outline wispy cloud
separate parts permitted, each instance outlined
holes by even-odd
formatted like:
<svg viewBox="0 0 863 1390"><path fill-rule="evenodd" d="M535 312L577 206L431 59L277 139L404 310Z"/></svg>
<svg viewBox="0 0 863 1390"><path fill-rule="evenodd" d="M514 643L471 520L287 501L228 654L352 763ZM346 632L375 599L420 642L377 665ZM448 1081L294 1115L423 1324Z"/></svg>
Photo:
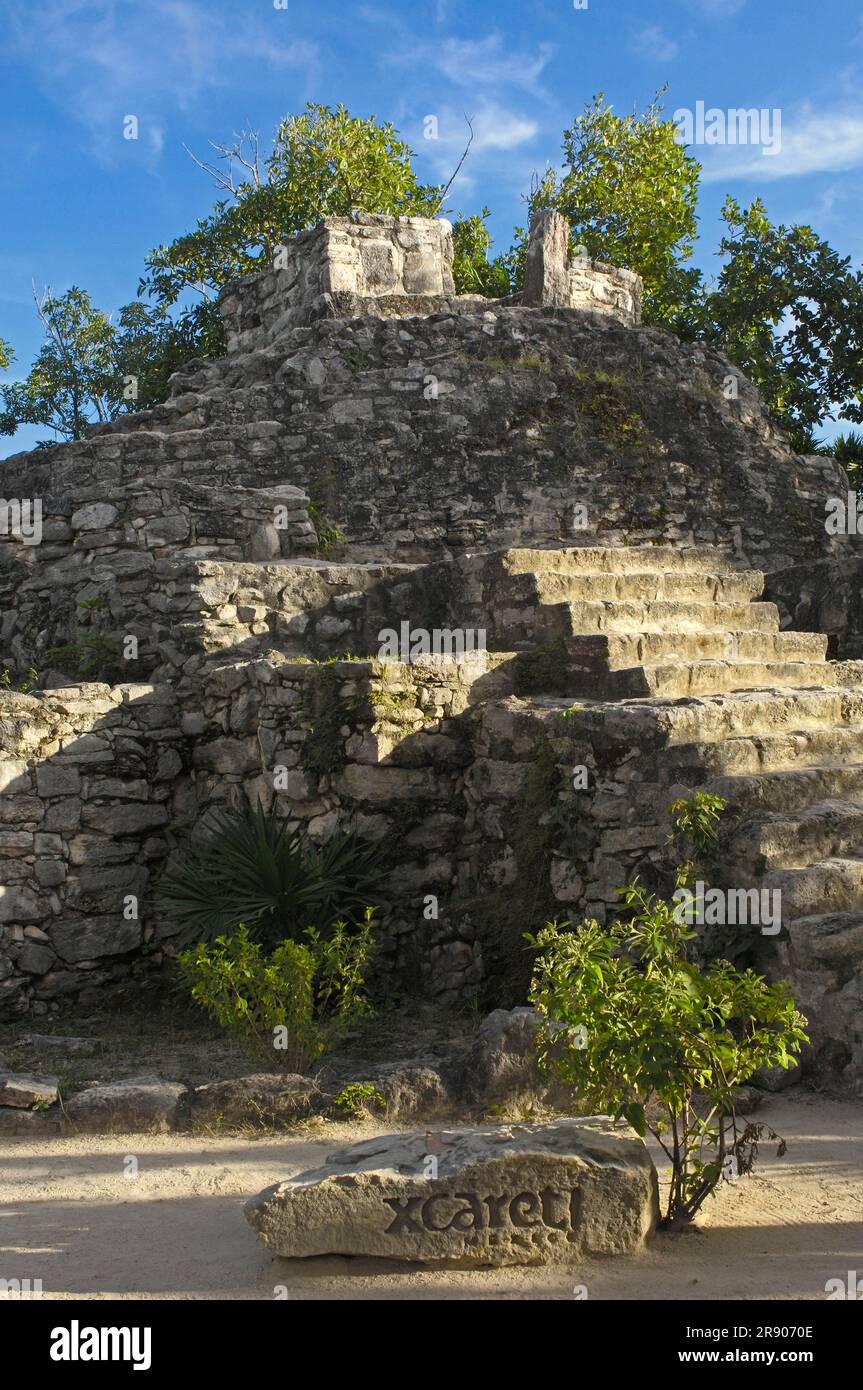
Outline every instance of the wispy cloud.
<svg viewBox="0 0 863 1390"><path fill-rule="evenodd" d="M507 48L501 35L494 33L480 39L464 40L451 37L438 42L427 43L403 42L396 48L382 55L386 64L408 67L413 70L437 71L453 85L473 91L506 88L537 93L540 76L554 54L554 46L548 43L541 43L534 50Z"/></svg>
<svg viewBox="0 0 863 1390"><path fill-rule="evenodd" d="M554 46L543 41L531 48L522 44L509 45L498 31L471 39L442 37L432 40L405 21L405 15L366 6L362 16L382 32L386 23L388 40L380 46L380 65L406 76L406 118L399 122L404 131L416 130L427 114L437 118L438 139L410 138L422 162L428 165L430 178L444 182L449 179L464 148L468 133L464 116L471 118L474 134L468 160L452 187L452 203L481 196L480 190L492 181L523 193L537 165L545 164L544 142L549 140L544 125L553 118L556 132L563 128L554 117L555 101L543 87L543 75L554 54Z"/></svg>
<svg viewBox="0 0 863 1390"><path fill-rule="evenodd" d="M7 4L8 48L18 61L28 67L45 93L62 111L87 127L94 152L107 163L119 154L124 116L137 115L141 142L154 160L164 144L166 121L174 112L191 110L207 92L235 83L239 71L265 67L279 71L313 68L319 56L316 44L292 40L283 10L261 10L261 16L236 18L212 10L200 0L149 0L146 6L103 0L14 0Z"/></svg>
<svg viewBox="0 0 863 1390"><path fill-rule="evenodd" d="M532 118L493 101L485 101L466 111L447 103L436 111L436 138L413 138L412 143L422 161L428 166L428 177L443 184L449 180L467 144L469 133L465 115L470 117L473 133L468 160L452 185L449 203L464 212L466 199L471 198L487 181L489 173L521 190L526 186L536 162L533 144L540 132L539 124Z"/></svg>
<svg viewBox="0 0 863 1390"><path fill-rule="evenodd" d="M721 145L696 148L694 152L703 163L705 182L717 182L731 178L773 180L830 172L839 172L863 166L863 115L855 108L844 108L831 111L817 110L808 103L790 112L782 111L781 146L776 154L766 156L758 145Z"/></svg>
<svg viewBox="0 0 863 1390"><path fill-rule="evenodd" d="M631 47L636 54L651 61L670 62L678 56L679 46L659 25L650 25L639 28L632 34Z"/></svg>

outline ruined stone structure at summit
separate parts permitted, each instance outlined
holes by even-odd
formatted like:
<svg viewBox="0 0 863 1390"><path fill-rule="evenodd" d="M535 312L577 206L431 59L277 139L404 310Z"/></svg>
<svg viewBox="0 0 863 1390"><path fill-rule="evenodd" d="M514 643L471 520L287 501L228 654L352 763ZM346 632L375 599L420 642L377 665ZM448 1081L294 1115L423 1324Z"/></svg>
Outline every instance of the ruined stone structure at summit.
<svg viewBox="0 0 863 1390"><path fill-rule="evenodd" d="M314 838L349 824L384 843L390 856L382 980L418 985L447 1005L479 992L487 1005L521 1002L526 964L521 935L540 916L609 915L626 880L665 882L670 802L699 787L729 800L720 871L728 886L782 888L782 929L770 937L745 927L706 935L704 946L792 979L813 1027L808 1066L849 1086L863 1079L863 663L858 538L827 535L824 506L849 485L832 459L796 457L742 374L718 352L641 325L637 277L569 256L560 222L550 213L533 225L523 294L501 302L453 294L450 233L446 222L374 217L331 219L287 244L276 267L228 287L221 301L230 350L224 360L187 363L165 404L97 429L86 441L18 455L2 464L2 497L42 499L42 543L2 537L2 658L19 674L35 666L46 688L0 695L0 1010L9 1017L58 1009L67 997L93 1000L170 949L170 928L152 905L154 877L211 804L276 796ZM485 632L488 651L480 660L378 660L383 630ZM68 673L75 654L91 657L86 680ZM287 790L274 791L273 767L287 768Z"/></svg>

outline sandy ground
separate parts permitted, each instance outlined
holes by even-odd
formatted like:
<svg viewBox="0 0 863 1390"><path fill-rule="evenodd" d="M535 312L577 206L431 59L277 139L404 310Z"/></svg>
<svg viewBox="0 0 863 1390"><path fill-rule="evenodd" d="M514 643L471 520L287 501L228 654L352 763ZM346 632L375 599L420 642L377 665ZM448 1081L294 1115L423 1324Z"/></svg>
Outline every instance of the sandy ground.
<svg viewBox="0 0 863 1390"><path fill-rule="evenodd" d="M657 1236L647 1251L636 1258L595 1260L575 1266L493 1271L431 1272L413 1265L334 1257L297 1262L274 1258L256 1241L241 1212L244 1199L269 1184L321 1161L328 1150L381 1131L381 1124L328 1125L310 1136L269 1136L255 1140L174 1135L50 1140L7 1139L0 1144L0 1277L42 1278L44 1298L272 1299L278 1286L286 1286L288 1299L574 1299L576 1285L585 1285L589 1299L825 1299L825 1281L863 1267L863 1107L799 1093L771 1098L758 1115L786 1137L790 1148L781 1160L766 1145L756 1175L725 1186L695 1230L678 1237ZM138 1158L138 1177L124 1178L124 1162L129 1154Z"/></svg>

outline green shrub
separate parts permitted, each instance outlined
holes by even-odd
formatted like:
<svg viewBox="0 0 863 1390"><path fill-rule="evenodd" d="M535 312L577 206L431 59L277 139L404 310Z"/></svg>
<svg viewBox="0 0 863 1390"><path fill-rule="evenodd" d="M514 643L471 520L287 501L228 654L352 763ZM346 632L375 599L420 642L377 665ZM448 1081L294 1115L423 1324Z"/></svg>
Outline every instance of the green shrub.
<svg viewBox="0 0 863 1390"><path fill-rule="evenodd" d="M332 1106L342 1118L353 1119L362 1118L376 1111L386 1111L386 1100L372 1083L349 1083L333 1098Z"/></svg>
<svg viewBox="0 0 863 1390"><path fill-rule="evenodd" d="M230 936L219 937L213 945L200 943L177 957L181 978L190 987L192 999L251 1051L269 1054L275 1049L288 1071L305 1067L335 1043L352 1023L371 1012L364 990L366 973L375 947L373 909L368 909L358 930L350 933L345 922L337 922L326 941L313 931L306 932L307 941L284 940L269 954L251 938L244 923Z"/></svg>
<svg viewBox="0 0 863 1390"><path fill-rule="evenodd" d="M689 799L679 799L669 808L678 832L689 839L694 860L701 862L710 861L717 846L719 821L728 804L724 798L699 791Z"/></svg>
<svg viewBox="0 0 863 1390"><path fill-rule="evenodd" d="M28 693L37 686L40 678L37 670L33 666L29 667L27 673L23 676L13 675L13 669L5 665L0 672L0 690L15 690L21 693Z"/></svg>
<svg viewBox="0 0 863 1390"><path fill-rule="evenodd" d="M352 833L333 836L324 846L314 846L275 814L275 807L265 813L259 800L255 810L217 812L210 832L200 846L189 850L185 859L164 872L156 894L180 926L179 945L211 941L234 933L245 922L251 938L272 946L288 938L299 940L307 928L339 918L356 923L381 879L380 850Z"/></svg>
<svg viewBox="0 0 863 1390"><path fill-rule="evenodd" d="M538 953L530 997L545 1021L540 1037L540 1061L571 1087L590 1109L628 1120L640 1135L651 1132L672 1164L665 1227L688 1224L721 1180L751 1172L765 1130L771 1141L779 1138L765 1126L739 1122L735 1109L735 1091L762 1066L792 1067L805 1039L806 1020L797 1010L786 982L770 986L752 970L738 970L724 960L700 969L687 958L687 943L696 935L677 920L675 904L647 895L636 881L621 893L631 916L607 928L592 920L571 931L569 923L551 923L529 941ZM687 884L688 865L677 875L678 888Z"/></svg>

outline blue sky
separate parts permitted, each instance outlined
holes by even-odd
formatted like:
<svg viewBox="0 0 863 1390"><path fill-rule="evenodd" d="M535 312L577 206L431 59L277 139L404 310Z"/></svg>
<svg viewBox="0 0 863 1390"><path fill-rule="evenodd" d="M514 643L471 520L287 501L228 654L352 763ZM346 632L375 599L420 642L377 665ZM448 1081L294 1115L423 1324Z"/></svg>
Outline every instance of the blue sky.
<svg viewBox="0 0 863 1390"><path fill-rule="evenodd" d="M448 178L465 142L464 114L473 117L475 147L450 199L455 212L471 213L488 204L499 250L508 247L533 173L558 162L562 130L600 89L620 112L643 107L665 82L667 111L696 106L779 108L782 122L782 150L769 158L753 145L697 148L704 166L698 263L710 271L719 234L719 209L728 191L745 202L761 194L774 221L807 221L858 267L863 256L863 5L859 0L589 0L586 9L564 0L286 0L148 0L3 0L0 16L0 121L5 155L0 170L0 335L12 341L21 371L40 343L30 282L62 292L76 282L109 311L134 297L147 250L189 229L211 206L214 190L183 152L184 144L203 157L209 138L223 140L249 124L260 130L265 146L281 117L313 100L392 120L416 150L419 173L431 180ZM0 440L0 455L30 445L43 429ZM137 115L139 139L123 139L123 120ZM424 139L423 120L436 115L439 139Z"/></svg>

